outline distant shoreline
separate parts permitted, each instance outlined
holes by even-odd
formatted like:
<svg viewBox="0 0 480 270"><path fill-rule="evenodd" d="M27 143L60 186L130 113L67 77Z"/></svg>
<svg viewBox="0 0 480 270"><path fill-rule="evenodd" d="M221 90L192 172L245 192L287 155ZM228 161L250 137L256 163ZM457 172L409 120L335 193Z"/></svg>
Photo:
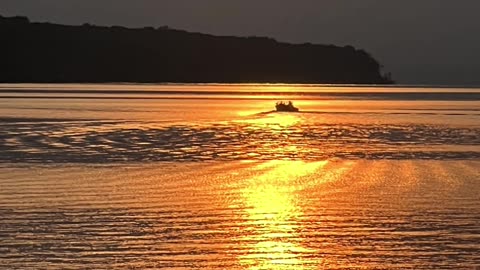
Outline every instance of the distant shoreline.
<svg viewBox="0 0 480 270"><path fill-rule="evenodd" d="M366 51L349 46L319 45L307 43L303 44L291 44L264 37L246 37L216 36L189 32L162 27L156 28L151 27L132 29L118 26L104 27L87 24L80 26L71 26L47 23L31 23L27 17L13 17L7 18L0 16L0 34L3 40L0 44L0 55L3 65L0 66L0 83L111 83L115 82L130 83L260 83L351 84L394 84L390 74L383 74L381 65Z"/></svg>

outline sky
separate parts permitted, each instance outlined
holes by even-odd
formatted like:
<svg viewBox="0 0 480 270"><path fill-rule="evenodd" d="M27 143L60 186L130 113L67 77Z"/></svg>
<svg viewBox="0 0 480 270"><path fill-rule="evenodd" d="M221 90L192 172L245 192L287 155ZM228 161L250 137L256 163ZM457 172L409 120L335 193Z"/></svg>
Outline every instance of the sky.
<svg viewBox="0 0 480 270"><path fill-rule="evenodd" d="M383 65L386 72L392 72L394 80L402 84L464 85L480 85L480 0L296 0L98 0L0 0L0 15L5 16L21 15L29 17L32 21L68 24L77 24L89 23L108 26L115 25L135 27L168 25L173 28L220 35L259 36L272 37L279 41L298 43L308 42L321 44L350 45L364 49L370 53Z"/></svg>

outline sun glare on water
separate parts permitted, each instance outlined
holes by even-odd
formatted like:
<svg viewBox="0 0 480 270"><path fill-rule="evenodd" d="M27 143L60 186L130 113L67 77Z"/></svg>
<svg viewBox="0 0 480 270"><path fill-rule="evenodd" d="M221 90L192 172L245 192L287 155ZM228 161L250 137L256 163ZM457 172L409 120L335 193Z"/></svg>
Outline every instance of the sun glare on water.
<svg viewBox="0 0 480 270"><path fill-rule="evenodd" d="M268 114L264 116L258 118L242 120L239 122L251 124L254 126L264 127L267 126L276 126L287 127L292 126L296 124L302 120L299 116L291 114L275 113L273 114Z"/></svg>
<svg viewBox="0 0 480 270"><path fill-rule="evenodd" d="M240 257L241 264L247 266L251 269L306 269L309 264L304 258L305 254L314 252L303 245L298 234L302 229L298 219L303 215L301 201L299 192L304 188L301 182L303 177L312 174L326 165L328 161L308 163L301 161L271 161L257 167L259 174L255 177L249 179L246 187L242 192L247 216L246 225L247 229L241 242L252 244L247 249L249 253Z"/></svg>

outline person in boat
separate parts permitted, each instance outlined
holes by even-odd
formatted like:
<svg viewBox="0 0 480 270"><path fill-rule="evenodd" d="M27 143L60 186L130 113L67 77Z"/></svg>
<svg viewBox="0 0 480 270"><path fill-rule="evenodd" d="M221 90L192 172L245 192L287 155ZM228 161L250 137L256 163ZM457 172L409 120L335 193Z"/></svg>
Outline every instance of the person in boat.
<svg viewBox="0 0 480 270"><path fill-rule="evenodd" d="M298 108L294 107L293 103L290 101L287 103L281 101L276 103L276 109L277 111L290 112L298 112L299 110Z"/></svg>

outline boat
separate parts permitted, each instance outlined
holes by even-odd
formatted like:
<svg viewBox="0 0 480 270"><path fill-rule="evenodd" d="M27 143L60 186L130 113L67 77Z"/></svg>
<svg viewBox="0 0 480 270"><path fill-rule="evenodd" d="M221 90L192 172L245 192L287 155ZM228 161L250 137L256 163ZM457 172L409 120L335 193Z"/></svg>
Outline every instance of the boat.
<svg viewBox="0 0 480 270"><path fill-rule="evenodd" d="M276 111L279 112L299 112L299 109L295 107L291 101L285 102L281 101L276 103Z"/></svg>

